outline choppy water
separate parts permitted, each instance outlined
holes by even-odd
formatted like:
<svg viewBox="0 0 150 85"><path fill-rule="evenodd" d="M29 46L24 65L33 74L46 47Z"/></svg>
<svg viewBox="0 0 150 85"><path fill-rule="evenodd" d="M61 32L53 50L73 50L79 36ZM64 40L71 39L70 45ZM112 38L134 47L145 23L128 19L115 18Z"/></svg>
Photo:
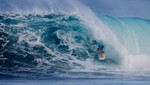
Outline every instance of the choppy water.
<svg viewBox="0 0 150 85"><path fill-rule="evenodd" d="M77 13L65 13L61 11L57 12L44 13L40 13L34 14L35 10L33 12L23 13L1 13L0 16L0 79L9 78L20 78L47 79L80 78L94 78L110 80L149 80L150 64L149 66L150 40L149 36L150 32L150 20L143 19L139 18L123 18L108 16L102 16L98 17L94 15L91 10L81 4L79 4L78 8L83 7L85 12L84 14L83 9L76 10L73 5L72 11L79 12ZM93 39L99 40L103 41L105 47L104 52L105 50L106 60L104 61L99 61L95 46L90 45ZM67 12L71 10L69 9Z"/></svg>

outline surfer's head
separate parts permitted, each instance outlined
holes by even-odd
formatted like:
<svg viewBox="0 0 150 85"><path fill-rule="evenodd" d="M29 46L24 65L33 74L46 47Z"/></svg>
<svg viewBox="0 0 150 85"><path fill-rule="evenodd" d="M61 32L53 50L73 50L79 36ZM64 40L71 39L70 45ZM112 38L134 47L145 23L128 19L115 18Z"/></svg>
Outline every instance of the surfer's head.
<svg viewBox="0 0 150 85"><path fill-rule="evenodd" d="M96 44L96 40L93 40L92 43L95 44Z"/></svg>

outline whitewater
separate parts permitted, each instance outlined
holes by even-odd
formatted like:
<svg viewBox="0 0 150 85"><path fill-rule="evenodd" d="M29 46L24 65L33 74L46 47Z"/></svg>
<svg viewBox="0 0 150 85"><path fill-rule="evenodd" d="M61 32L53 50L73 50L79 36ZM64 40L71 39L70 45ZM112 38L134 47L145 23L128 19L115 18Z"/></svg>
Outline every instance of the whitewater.
<svg viewBox="0 0 150 85"><path fill-rule="evenodd" d="M95 14L87 7L83 4L78 1L72 0L62 0L62 3L59 3L59 0L47 0L43 1L41 0L33 1L27 0L25 4L21 9L17 3L11 3L10 10L4 10L0 9L0 74L1 78L33 78L37 79L50 78L93 78L108 79L143 80L144 78L149 79L150 66L149 62L150 48L150 40L149 36L150 32L150 20L146 19L139 18L133 17L124 17L104 16L100 16ZM91 46L91 41L95 39L103 41L105 47L104 52L105 50L106 61L99 61L97 52L95 46Z"/></svg>

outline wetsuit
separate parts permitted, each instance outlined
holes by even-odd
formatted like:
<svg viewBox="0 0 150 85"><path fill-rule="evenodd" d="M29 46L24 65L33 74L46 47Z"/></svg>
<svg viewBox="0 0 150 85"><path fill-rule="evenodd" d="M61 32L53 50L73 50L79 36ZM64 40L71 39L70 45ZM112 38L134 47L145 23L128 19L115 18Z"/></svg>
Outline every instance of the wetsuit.
<svg viewBox="0 0 150 85"><path fill-rule="evenodd" d="M102 51L104 54L103 47L104 49L104 44L103 46L102 42L96 42L96 46L98 46L97 50L100 51Z"/></svg>

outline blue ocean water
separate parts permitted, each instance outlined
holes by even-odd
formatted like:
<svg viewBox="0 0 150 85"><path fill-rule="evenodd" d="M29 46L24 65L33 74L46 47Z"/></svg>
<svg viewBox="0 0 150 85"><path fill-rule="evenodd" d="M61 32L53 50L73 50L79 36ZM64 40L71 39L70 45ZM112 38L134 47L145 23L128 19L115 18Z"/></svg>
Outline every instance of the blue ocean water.
<svg viewBox="0 0 150 85"><path fill-rule="evenodd" d="M112 81L98 80L97 79L93 80L88 80L90 79L86 80L77 80L73 79L75 80L39 80L41 81L33 80L2 80L0 83L2 85L80 85L78 84L85 85L94 85L92 84L97 85L142 85L140 84L145 85L149 85L150 82L149 81L145 82L141 81Z"/></svg>
<svg viewBox="0 0 150 85"><path fill-rule="evenodd" d="M120 50L119 45L113 44L108 41L104 39L106 60L104 61L99 61L95 46L90 45L92 40L96 39L91 28L86 26L85 22L78 17L73 15L56 14L42 15L33 15L5 14L1 14L0 36L1 36L0 43L1 48L0 61L0 71L1 79L10 78L27 78L40 79L63 78L89 78L112 79L120 79L131 80L129 79L138 80L149 80L149 75L147 74L149 71L149 67L147 59L149 59L148 55L149 51L147 47L149 45L148 41L149 41L148 35L150 31L148 28L150 24L148 20L133 18L116 18L108 16L105 16L98 18L103 21L105 25L107 25L110 30L116 37L120 44L124 47L126 52L121 52L125 50ZM108 35L106 38L110 36Z"/></svg>
<svg viewBox="0 0 150 85"><path fill-rule="evenodd" d="M60 83L55 83L56 80L63 84L69 84L73 81L75 85L78 84L102 84L106 85L112 84L116 85L116 83L120 85L125 84L132 84L142 83L149 84L150 76L149 71L150 73L149 56L150 50L149 48L150 44L150 40L149 36L150 32L150 20L146 19L139 18L133 17L124 17L102 16L96 15L89 9L85 6L79 3L76 3L77 7L70 3L68 8L61 5L62 9L55 7L56 4L60 6L60 3L49 3L53 4L52 9L56 10L43 10L43 5L39 6L42 8L40 10L34 9L29 10L29 8L25 9L15 9L10 13L5 12L0 14L0 80L1 78L0 84L11 85L9 84L18 85L23 85L23 82L28 82L28 85L39 84L39 85L43 84L43 81L37 83L38 80L45 80L44 82L45 84L52 83L57 85ZM90 44L93 39L100 40L104 43L105 48L104 48L106 59L105 61L99 61L97 51L96 52L97 47ZM34 79L31 81L28 79Z"/></svg>

